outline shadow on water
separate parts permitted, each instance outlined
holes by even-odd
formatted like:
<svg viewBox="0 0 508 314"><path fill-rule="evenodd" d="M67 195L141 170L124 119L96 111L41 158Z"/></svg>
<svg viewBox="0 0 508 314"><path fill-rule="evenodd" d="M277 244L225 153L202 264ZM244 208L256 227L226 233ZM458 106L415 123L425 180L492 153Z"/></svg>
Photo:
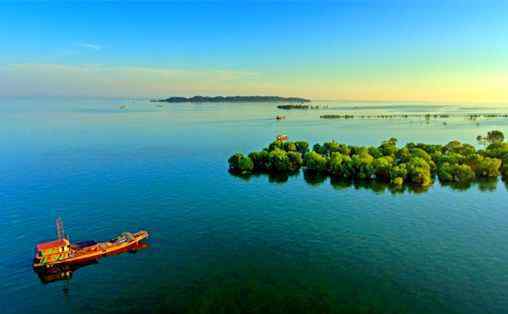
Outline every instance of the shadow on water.
<svg viewBox="0 0 508 314"><path fill-rule="evenodd" d="M395 195L407 193L420 194L428 191L431 186L425 187L406 184L399 186L376 180L370 180L348 179L331 177L325 174L304 170L303 175L304 181L309 185L315 187L322 186L328 179L332 187L336 190L346 190L352 188L356 190L369 190L379 194L388 192ZM498 178L479 178L472 182L465 184L457 184L441 181L435 176L433 180L443 186L459 192L467 190L476 186L480 192L493 192L497 190L498 182ZM288 181L290 178L299 176L300 172L298 171L288 174L265 173L241 174L229 171L230 175L247 182L254 178L267 177L270 183L282 184ZM508 178L502 178L505 187L508 191Z"/></svg>
<svg viewBox="0 0 508 314"><path fill-rule="evenodd" d="M426 192L431 187L423 187L406 184L401 186L397 186L387 183L375 180L357 180L331 177L325 174L304 170L303 175L304 181L309 185L313 187L318 187L323 185L328 179L332 187L336 190L344 190L352 188L356 190L369 190L381 194L387 192L394 194L402 194L406 192L417 194ZM229 171L230 175L247 182L254 178L267 177L269 182L272 183L282 184L288 181L289 178L296 177L300 175L299 171L288 174L260 173L246 174L241 174ZM495 190L497 182L487 181L489 182L478 181L479 188L483 191L490 191ZM458 186L453 186L452 188L460 190Z"/></svg>
<svg viewBox="0 0 508 314"><path fill-rule="evenodd" d="M240 179L247 182L254 178L264 177L268 177L268 181L271 183L281 184L287 182L290 178L299 176L300 172L298 171L290 173L284 174L286 173L259 173L245 174L237 173L233 171L229 170L230 175L232 176Z"/></svg>
<svg viewBox="0 0 508 314"><path fill-rule="evenodd" d="M485 192L492 192L497 190L498 178L480 178L473 182L461 184L444 182L439 181L442 186L451 188L452 190L461 192L469 189L476 186L480 191ZM506 189L508 189L508 182L503 177L503 181Z"/></svg>
<svg viewBox="0 0 508 314"><path fill-rule="evenodd" d="M75 264L67 265L60 265L47 268L35 269L34 270L37 274L42 284L47 284L63 280L70 280L74 272L81 268L93 265L98 264L98 259ZM122 251L115 252L114 254L110 254L106 256L112 256L122 254L127 252L130 253L136 253L137 251L145 249L149 247L149 244L141 242L134 246Z"/></svg>

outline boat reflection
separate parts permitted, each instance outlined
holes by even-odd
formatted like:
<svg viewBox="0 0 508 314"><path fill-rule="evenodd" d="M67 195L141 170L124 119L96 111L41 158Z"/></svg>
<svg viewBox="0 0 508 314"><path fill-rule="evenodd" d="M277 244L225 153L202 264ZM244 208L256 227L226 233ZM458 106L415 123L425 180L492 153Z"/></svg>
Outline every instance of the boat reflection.
<svg viewBox="0 0 508 314"><path fill-rule="evenodd" d="M88 265L98 264L98 260L93 260L78 264L60 265L42 269L36 269L34 270L39 277L40 281L44 284L63 280L67 280L71 279L74 272L83 267L90 266ZM112 253L104 256L110 256L117 255L129 252L130 253L134 253L140 250L145 249L149 247L148 243L139 242L134 246L129 247L123 250Z"/></svg>

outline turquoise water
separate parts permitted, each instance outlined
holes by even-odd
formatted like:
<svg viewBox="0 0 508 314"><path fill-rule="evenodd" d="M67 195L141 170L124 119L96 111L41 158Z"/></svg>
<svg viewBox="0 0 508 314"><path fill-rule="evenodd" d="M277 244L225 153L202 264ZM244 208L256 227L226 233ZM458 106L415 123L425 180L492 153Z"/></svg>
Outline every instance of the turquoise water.
<svg viewBox="0 0 508 314"><path fill-rule="evenodd" d="M227 157L236 152L248 152L267 145L279 133L314 143L333 139L350 144L374 145L394 135L402 144L409 141L443 144L452 139L473 143L477 135L496 128L508 133L508 118L480 119L477 123L458 116L443 120L405 119L379 120L321 120L318 115L329 113L444 112L452 114L487 112L508 112L508 107L500 105L478 106L472 105L315 102L329 107L323 110L283 111L275 109L276 104L167 104L160 108L145 100L77 99L68 98L22 99L6 98L0 100L0 251L0 306L4 313L172 313L269 312L423 313L505 313L508 306L508 194L504 181L482 182L463 192L435 184L425 193L392 194L388 189L359 186L344 186L328 181L310 180L302 174L290 177L284 183L266 176L255 176L247 180L231 176L227 171ZM62 216L70 240L108 239L123 231L145 229L151 232L150 247L136 253L104 258L97 264L78 269L70 280L43 284L31 268L34 244L55 237L54 219ZM277 122L273 119L276 114L286 114L287 120ZM118 109L125 104L128 110Z"/></svg>

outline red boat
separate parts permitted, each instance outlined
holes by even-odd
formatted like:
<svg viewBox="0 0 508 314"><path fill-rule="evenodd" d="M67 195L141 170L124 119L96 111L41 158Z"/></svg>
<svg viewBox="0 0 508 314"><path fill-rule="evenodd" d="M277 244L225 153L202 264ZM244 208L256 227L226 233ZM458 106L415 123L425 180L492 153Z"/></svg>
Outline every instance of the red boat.
<svg viewBox="0 0 508 314"><path fill-rule="evenodd" d="M101 242L90 241L84 242L70 243L69 239L63 233L63 226L61 220L57 220L57 233L58 239L53 241L40 243L36 245L36 251L33 264L33 267L37 269L44 268L50 268L54 266L80 264L97 260L103 256L110 255L126 251L130 249L135 249L142 240L146 239L149 235L147 231L142 230L135 233L125 232L121 234L117 237L109 241Z"/></svg>
<svg viewBox="0 0 508 314"><path fill-rule="evenodd" d="M286 135L278 135L276 138L277 141L279 141L283 142L288 140L288 136Z"/></svg>

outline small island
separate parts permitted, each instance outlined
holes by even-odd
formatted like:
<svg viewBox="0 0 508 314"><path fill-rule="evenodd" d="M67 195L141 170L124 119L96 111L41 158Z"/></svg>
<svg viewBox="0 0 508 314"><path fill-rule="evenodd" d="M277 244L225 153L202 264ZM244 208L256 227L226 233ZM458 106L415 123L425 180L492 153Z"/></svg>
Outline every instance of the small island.
<svg viewBox="0 0 508 314"><path fill-rule="evenodd" d="M163 99L153 99L150 101L155 102L182 103L201 103L212 102L216 103L225 102L285 102L304 103L309 102L312 100L303 98L295 97L266 96L265 96L195 96L191 97L171 97Z"/></svg>
<svg viewBox="0 0 508 314"><path fill-rule="evenodd" d="M387 183L396 188L400 188L404 185L410 185L419 189L424 189L432 185L436 177L441 183L459 187L468 187L474 180L494 179L501 175L508 178L508 143L504 141L503 132L495 130L490 132L485 136L477 136L488 146L484 149L476 149L473 145L467 144L454 140L445 145L439 145L419 143L409 143L402 147L397 146L397 139L391 138L383 142L378 146L356 146L344 144L333 141L322 144L318 143L310 147L308 143L304 141L287 142L287 137L279 138L261 151L253 152L246 156L240 153L232 155L228 160L230 173L243 176L259 173L284 175L297 173L302 167L307 172L329 176L333 179L359 180L365 182L382 182Z"/></svg>
<svg viewBox="0 0 508 314"><path fill-rule="evenodd" d="M288 105L281 105L277 106L278 109L289 110L295 110L293 109L300 110L316 109L320 109L320 107L318 105L314 106L305 105L301 104L290 104Z"/></svg>

